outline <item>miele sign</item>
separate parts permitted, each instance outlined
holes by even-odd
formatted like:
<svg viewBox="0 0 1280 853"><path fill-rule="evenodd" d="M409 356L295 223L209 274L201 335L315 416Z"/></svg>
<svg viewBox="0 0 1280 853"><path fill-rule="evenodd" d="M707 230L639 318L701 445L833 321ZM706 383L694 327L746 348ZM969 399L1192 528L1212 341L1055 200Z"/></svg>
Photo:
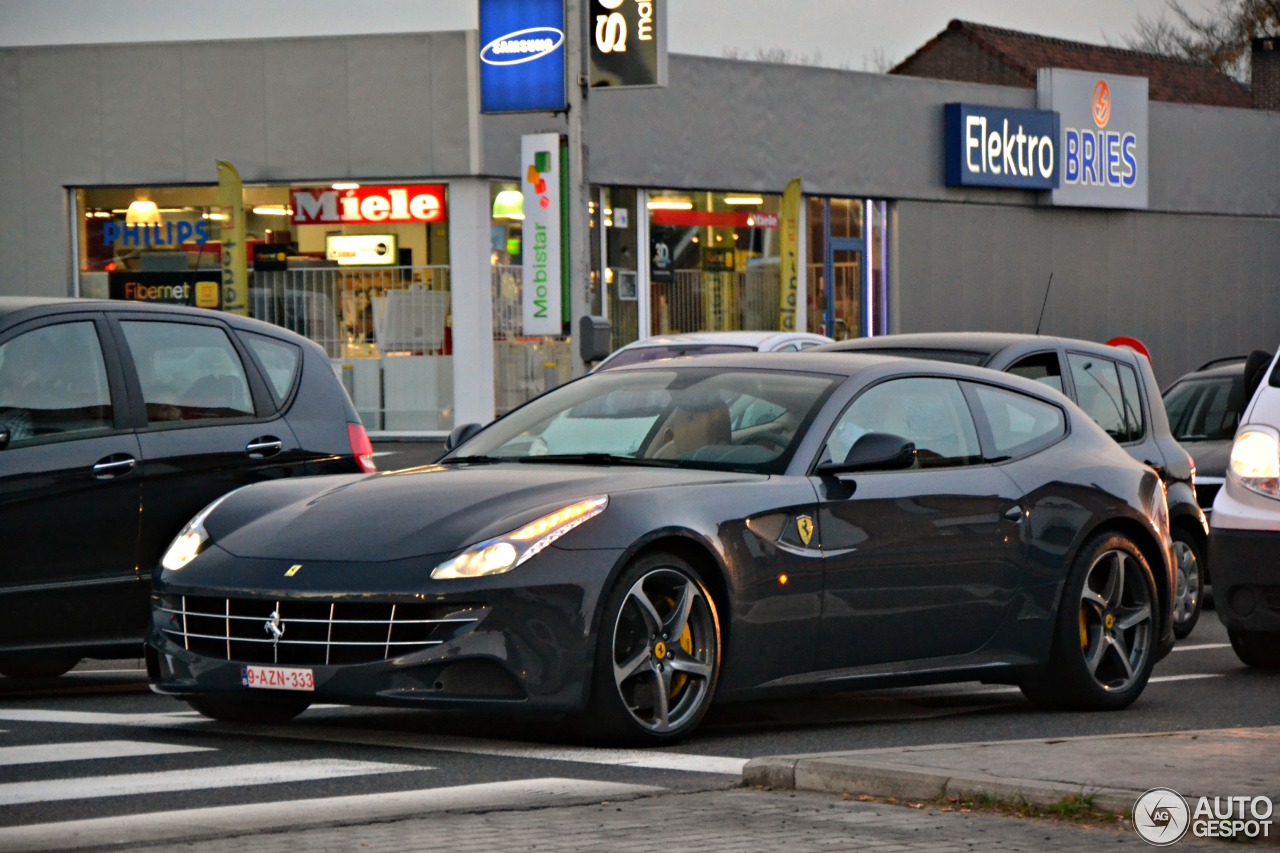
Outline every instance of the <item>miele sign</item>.
<svg viewBox="0 0 1280 853"><path fill-rule="evenodd" d="M447 220L444 184L399 186L364 186L354 189L340 190L328 188L301 188L291 190L292 206L292 223L297 225L328 224L442 222Z"/></svg>

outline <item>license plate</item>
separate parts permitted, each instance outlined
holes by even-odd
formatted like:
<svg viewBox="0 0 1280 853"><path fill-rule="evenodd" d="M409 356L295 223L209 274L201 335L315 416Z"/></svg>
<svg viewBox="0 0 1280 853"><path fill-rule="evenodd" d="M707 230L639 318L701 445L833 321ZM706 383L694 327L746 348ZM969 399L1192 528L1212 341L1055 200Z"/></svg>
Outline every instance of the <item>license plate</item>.
<svg viewBox="0 0 1280 853"><path fill-rule="evenodd" d="M249 688L302 691L314 691L315 684L312 670L307 668L295 668L245 665L241 667L241 679L244 686Z"/></svg>

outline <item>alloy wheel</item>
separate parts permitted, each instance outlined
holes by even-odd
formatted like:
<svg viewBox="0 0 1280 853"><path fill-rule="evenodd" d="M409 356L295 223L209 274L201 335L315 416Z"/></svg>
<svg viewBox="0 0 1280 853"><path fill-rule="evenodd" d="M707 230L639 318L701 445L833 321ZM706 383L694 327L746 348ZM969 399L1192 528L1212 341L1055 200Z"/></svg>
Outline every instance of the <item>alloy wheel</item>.
<svg viewBox="0 0 1280 853"><path fill-rule="evenodd" d="M1201 584L1200 566L1195 552L1189 543L1175 538L1174 547L1177 564L1177 583L1174 619L1177 624L1185 623L1195 615L1200 604Z"/></svg>
<svg viewBox="0 0 1280 853"><path fill-rule="evenodd" d="M701 587L690 577L675 569L659 568L644 574L630 587L623 598L614 622L612 638L612 678L626 711L636 723L649 732L660 734L678 730L699 716L712 691L717 663L716 629L714 612Z"/></svg>
<svg viewBox="0 0 1280 853"><path fill-rule="evenodd" d="M1081 594L1079 613L1080 643L1086 670L1103 689L1109 692L1121 692L1133 685L1143 672L1152 647L1153 613L1151 594L1141 567L1127 551L1112 548L1102 553L1090 566Z"/></svg>

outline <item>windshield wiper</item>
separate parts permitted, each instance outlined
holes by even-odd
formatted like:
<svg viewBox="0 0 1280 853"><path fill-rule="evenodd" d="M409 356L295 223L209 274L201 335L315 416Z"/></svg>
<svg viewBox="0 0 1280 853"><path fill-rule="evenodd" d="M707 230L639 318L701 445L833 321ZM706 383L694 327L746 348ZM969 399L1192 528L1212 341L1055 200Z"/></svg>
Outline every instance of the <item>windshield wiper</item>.
<svg viewBox="0 0 1280 853"><path fill-rule="evenodd" d="M499 457L484 455L469 455L442 460L441 464L467 463L470 464L493 464L517 461L521 461L519 459L504 457Z"/></svg>
<svg viewBox="0 0 1280 853"><path fill-rule="evenodd" d="M517 461L524 463L574 463L608 465L630 465L646 467L681 467L675 462L670 460L641 458L597 452L588 453L560 454L550 454L520 457Z"/></svg>

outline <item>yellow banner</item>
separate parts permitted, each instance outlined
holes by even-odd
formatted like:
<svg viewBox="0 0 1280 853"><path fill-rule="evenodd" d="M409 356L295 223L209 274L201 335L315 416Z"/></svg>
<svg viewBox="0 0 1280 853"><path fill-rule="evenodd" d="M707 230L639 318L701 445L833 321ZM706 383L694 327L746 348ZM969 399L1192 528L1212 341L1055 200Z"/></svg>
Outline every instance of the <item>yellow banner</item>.
<svg viewBox="0 0 1280 853"><path fill-rule="evenodd" d="M797 305L799 294L799 221L802 201L801 178L795 178L788 183L782 197L780 221L780 295L779 328L783 331L796 331Z"/></svg>
<svg viewBox="0 0 1280 853"><path fill-rule="evenodd" d="M226 311L243 315L248 315L248 284L245 239L245 230L242 182L237 170L230 162L216 161L219 184L219 201L223 216L220 231L222 278L222 309Z"/></svg>

